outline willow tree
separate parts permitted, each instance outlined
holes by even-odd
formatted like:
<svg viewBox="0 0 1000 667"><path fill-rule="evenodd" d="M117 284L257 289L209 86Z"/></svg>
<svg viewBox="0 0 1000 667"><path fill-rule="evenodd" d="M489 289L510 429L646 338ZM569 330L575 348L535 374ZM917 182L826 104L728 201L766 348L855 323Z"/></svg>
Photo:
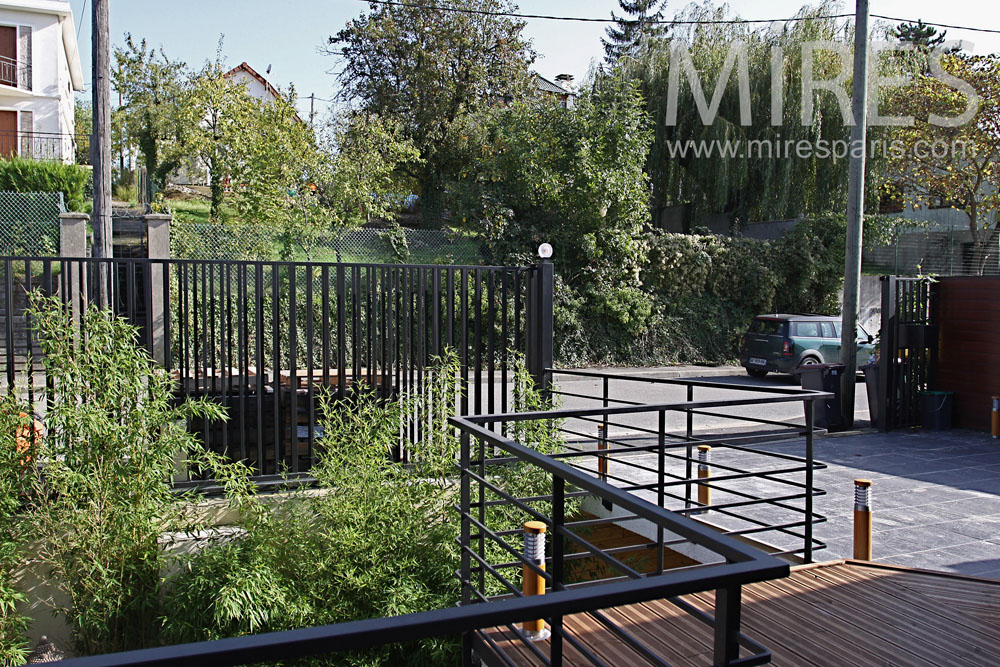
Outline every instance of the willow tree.
<svg viewBox="0 0 1000 667"><path fill-rule="evenodd" d="M641 61L622 66L617 75L641 79L656 132L647 166L652 182L652 207L655 214L666 206L690 204L698 217L710 214L728 214L734 229L749 221L787 218L842 209L846 201L851 113L849 100L853 28L824 17L837 12L828 4L802 9L796 20L764 27L743 23L721 23L734 18L724 8L694 7L676 18L680 21L673 27L670 39L658 40ZM870 203L874 205L885 160L882 150L869 155ZM868 143L879 144L885 128L871 128ZM885 59L880 68L899 69L898 59Z"/></svg>

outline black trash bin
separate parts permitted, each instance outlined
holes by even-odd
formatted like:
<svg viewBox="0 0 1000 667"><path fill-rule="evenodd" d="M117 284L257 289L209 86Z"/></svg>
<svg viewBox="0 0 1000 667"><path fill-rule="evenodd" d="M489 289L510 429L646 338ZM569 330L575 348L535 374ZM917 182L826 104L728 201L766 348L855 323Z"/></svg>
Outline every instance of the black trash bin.
<svg viewBox="0 0 1000 667"><path fill-rule="evenodd" d="M841 412L841 379L846 368L844 364L835 363L831 364L816 364L799 367L801 388L810 390L827 392L833 394L834 398L814 402L814 426L832 431L841 430L844 426L843 418Z"/></svg>
<svg viewBox="0 0 1000 667"><path fill-rule="evenodd" d="M925 391L920 393L921 425L925 428L932 430L947 430L952 428L953 392L947 391Z"/></svg>

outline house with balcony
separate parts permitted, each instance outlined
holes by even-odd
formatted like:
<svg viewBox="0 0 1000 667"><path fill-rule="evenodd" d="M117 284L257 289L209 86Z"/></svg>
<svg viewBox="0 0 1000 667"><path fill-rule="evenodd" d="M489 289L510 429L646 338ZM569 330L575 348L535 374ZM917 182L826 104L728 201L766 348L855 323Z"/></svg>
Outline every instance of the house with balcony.
<svg viewBox="0 0 1000 667"><path fill-rule="evenodd" d="M58 0L0 0L0 157L7 158L15 156L73 162L75 146L74 121L74 92L84 90L84 81L77 41L74 16L69 2Z"/></svg>

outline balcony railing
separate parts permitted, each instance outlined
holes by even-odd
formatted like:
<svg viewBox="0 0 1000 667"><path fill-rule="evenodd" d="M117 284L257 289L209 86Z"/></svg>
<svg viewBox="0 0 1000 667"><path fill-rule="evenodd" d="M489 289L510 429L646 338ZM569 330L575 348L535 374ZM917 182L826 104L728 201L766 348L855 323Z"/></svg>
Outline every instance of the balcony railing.
<svg viewBox="0 0 1000 667"><path fill-rule="evenodd" d="M5 85L20 88L27 90L31 90L31 67L29 63L19 62L17 60L4 56L0 56L0 85Z"/></svg>
<svg viewBox="0 0 1000 667"><path fill-rule="evenodd" d="M78 144L78 138L72 134L35 132L0 131L0 157L4 158L17 157L36 160L73 161L79 146L89 146L89 137L82 137Z"/></svg>

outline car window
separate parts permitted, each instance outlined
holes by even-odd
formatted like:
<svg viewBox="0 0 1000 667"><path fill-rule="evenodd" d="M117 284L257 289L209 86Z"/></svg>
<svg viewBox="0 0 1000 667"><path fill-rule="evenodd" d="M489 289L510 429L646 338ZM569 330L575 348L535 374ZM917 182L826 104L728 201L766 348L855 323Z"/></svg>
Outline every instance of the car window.
<svg viewBox="0 0 1000 667"><path fill-rule="evenodd" d="M750 333L766 335L782 335L782 328L783 322L779 320L765 319L755 319L751 324L749 331Z"/></svg>
<svg viewBox="0 0 1000 667"><path fill-rule="evenodd" d="M823 338L839 338L839 328L835 328L834 323L832 322L821 322L822 332Z"/></svg>
<svg viewBox="0 0 1000 667"><path fill-rule="evenodd" d="M857 327L857 340L867 340L869 336L868 332L859 324Z"/></svg>
<svg viewBox="0 0 1000 667"><path fill-rule="evenodd" d="M820 323L816 322L794 322L792 327L793 335L803 337L820 337Z"/></svg>

